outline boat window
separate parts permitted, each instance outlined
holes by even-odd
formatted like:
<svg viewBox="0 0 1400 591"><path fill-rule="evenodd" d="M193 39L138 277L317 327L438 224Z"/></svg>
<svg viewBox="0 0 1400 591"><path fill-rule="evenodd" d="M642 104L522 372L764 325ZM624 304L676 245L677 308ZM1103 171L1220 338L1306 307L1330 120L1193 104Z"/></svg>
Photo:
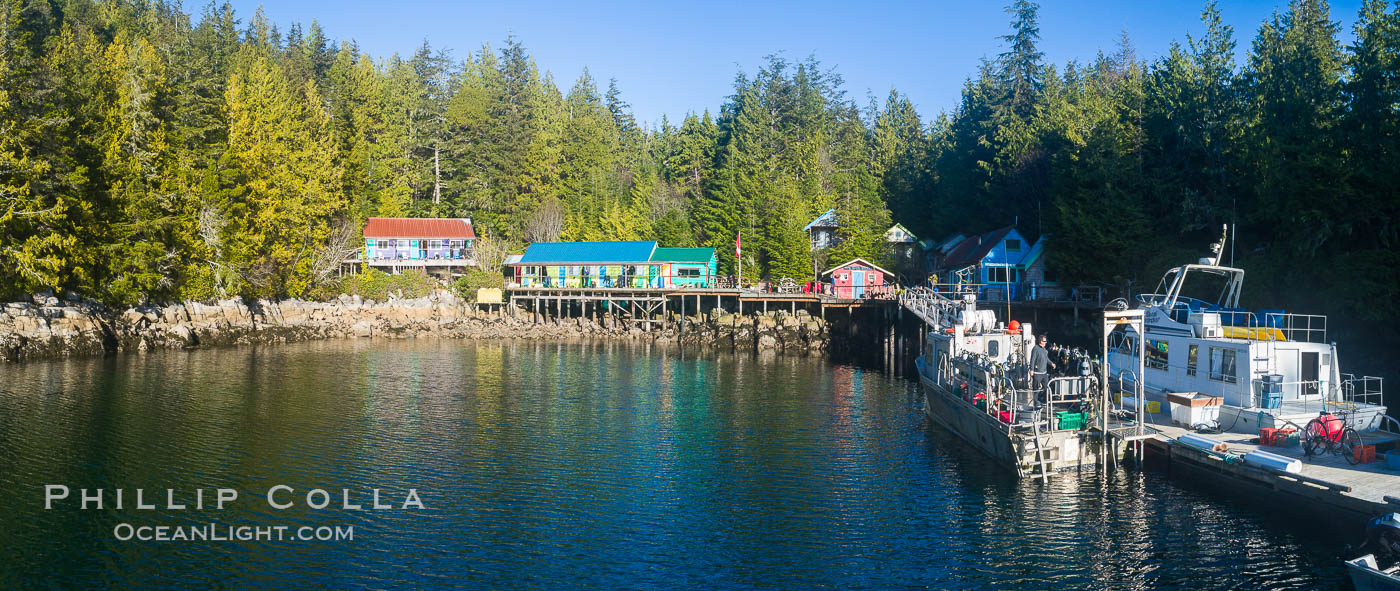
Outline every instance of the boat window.
<svg viewBox="0 0 1400 591"><path fill-rule="evenodd" d="M1211 361L1210 376L1211 380L1233 383L1237 383L1236 356L1236 350L1216 347L1210 347L1210 353Z"/></svg>
<svg viewBox="0 0 1400 591"><path fill-rule="evenodd" d="M1198 354L1199 345L1191 344L1188 349L1187 370L1187 376L1195 376L1197 372Z"/></svg>
<svg viewBox="0 0 1400 591"><path fill-rule="evenodd" d="M1147 367L1157 369L1165 370L1168 366L1169 353L1168 348L1168 342L1149 339L1148 347L1146 349L1146 356L1145 363Z"/></svg>
<svg viewBox="0 0 1400 591"><path fill-rule="evenodd" d="M988 356L995 358L999 357L999 341L993 339L987 341L986 350Z"/></svg>

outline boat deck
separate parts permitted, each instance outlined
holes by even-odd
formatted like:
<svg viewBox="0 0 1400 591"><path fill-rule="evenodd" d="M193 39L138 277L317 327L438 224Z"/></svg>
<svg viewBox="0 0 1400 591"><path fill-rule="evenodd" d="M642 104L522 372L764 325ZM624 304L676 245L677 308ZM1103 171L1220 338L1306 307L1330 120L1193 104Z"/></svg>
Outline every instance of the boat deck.
<svg viewBox="0 0 1400 591"><path fill-rule="evenodd" d="M1243 433L1225 432L1206 436L1227 444L1229 453L1241 456L1251 451L1259 450L1303 461L1302 472L1296 475L1267 470L1239 463L1229 464L1221 457L1176 443L1175 439L1189 431L1172 423L1169 414L1148 414L1150 425L1161 433L1154 441L1159 448L1170 447L1168 452L1174 461L1182 457L1209 471L1305 500L1322 501L1342 510L1370 516L1388 511L1400 510L1400 471L1387 469L1384 459L1367 464L1351 465L1340 455L1329 454L1306 458L1301 446L1289 447L1262 446L1257 443L1257 436ZM1363 442L1383 448L1396 448L1396 437L1384 433L1363 434Z"/></svg>

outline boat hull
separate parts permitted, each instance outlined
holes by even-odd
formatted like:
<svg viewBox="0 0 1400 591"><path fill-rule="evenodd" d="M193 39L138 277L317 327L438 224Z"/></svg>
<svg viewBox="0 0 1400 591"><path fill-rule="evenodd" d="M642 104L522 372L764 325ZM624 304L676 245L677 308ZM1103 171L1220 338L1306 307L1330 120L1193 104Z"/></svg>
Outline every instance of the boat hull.
<svg viewBox="0 0 1400 591"><path fill-rule="evenodd" d="M997 466L1021 475L1027 475L1038 472L1034 435L1021 429L1010 429L1008 425L963 400L958 394L925 375L923 361L921 357L916 361L924 395L924 410L931 420L952 432L985 455L993 459ZM1082 446L1078 431L1058 431L1041 435L1044 446L1042 451L1047 473L1096 462L1095 456Z"/></svg>
<svg viewBox="0 0 1400 591"><path fill-rule="evenodd" d="M1368 555L1354 559L1346 561L1348 572L1356 591L1400 591L1400 575L1383 572L1378 570L1373 555Z"/></svg>

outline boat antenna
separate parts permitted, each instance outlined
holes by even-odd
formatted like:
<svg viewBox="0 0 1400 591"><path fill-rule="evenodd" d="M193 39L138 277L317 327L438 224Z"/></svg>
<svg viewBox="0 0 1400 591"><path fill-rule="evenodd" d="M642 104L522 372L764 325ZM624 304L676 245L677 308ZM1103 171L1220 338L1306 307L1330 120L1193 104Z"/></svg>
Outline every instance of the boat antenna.
<svg viewBox="0 0 1400 591"><path fill-rule="evenodd" d="M1236 232L1237 224L1233 223L1230 226L1230 253L1231 255L1230 266L1233 267L1235 263L1235 259L1234 254L1236 238Z"/></svg>

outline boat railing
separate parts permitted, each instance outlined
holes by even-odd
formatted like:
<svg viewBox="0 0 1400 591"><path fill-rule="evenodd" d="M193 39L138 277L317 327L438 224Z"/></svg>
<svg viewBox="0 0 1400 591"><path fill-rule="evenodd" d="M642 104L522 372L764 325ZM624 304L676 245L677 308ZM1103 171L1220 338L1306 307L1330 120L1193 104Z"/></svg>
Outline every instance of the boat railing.
<svg viewBox="0 0 1400 591"><path fill-rule="evenodd" d="M1349 402L1376 405L1383 405L1383 378L1374 376L1355 376L1354 374L1344 373L1341 383L1341 395L1340 399Z"/></svg>
<svg viewBox="0 0 1400 591"><path fill-rule="evenodd" d="M1164 304L1168 298L1168 294L1139 294L1134 297L1139 303L1145 306L1155 306Z"/></svg>
<svg viewBox="0 0 1400 591"><path fill-rule="evenodd" d="M1083 403L1086 397L1098 391L1098 378L1094 376L1063 376L1050 379L1046 386L1047 394L1042 416L1049 424L1049 431L1069 431L1078 430L1087 423L1087 413L1084 412ZM1079 422L1080 426L1062 429L1058 418L1060 412L1071 413L1084 413Z"/></svg>
<svg viewBox="0 0 1400 591"><path fill-rule="evenodd" d="M1327 343L1327 317L1323 315L1297 314L1278 312L1265 312L1263 316L1263 322L1260 326L1279 330L1285 339L1294 342ZM1252 321L1249 326L1257 326Z"/></svg>

